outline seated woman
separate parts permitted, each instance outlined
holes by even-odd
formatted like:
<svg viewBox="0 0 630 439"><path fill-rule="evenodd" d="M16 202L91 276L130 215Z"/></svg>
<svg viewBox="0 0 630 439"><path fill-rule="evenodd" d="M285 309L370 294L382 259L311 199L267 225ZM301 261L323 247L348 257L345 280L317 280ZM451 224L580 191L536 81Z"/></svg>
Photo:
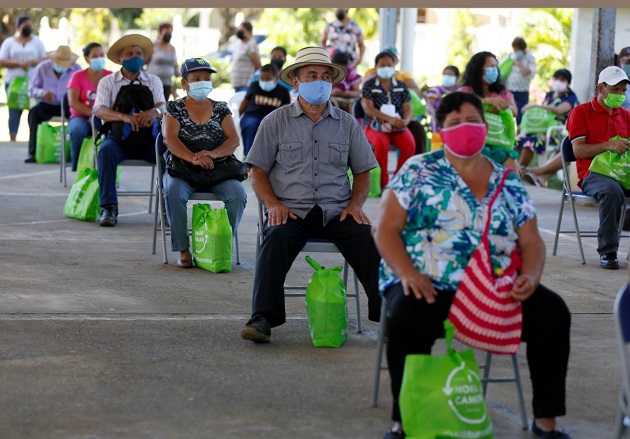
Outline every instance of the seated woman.
<svg viewBox="0 0 630 439"><path fill-rule="evenodd" d="M392 414L394 425L385 437L390 439L404 437L398 401L402 381L405 357L409 354L430 354L435 339L444 335L443 322L447 317L456 289L471 256L479 242L488 216L487 205L502 178L505 168L481 155L487 130L481 101L475 94L456 92L444 97L436 113L445 149L409 159L384 192L373 231L375 242L382 259L379 277L380 289L387 301L387 355L394 404ZM522 340L527 342L527 359L532 379L534 420L531 431L539 437L569 439L569 435L557 429L555 417L565 415L565 381L569 356L570 312L561 297L540 284L545 257L545 247L538 231L534 205L516 174L510 173L495 203L489 235L491 256L495 270L504 270L510 265L512 252L518 244L522 251L522 266L511 293L514 299L521 302L523 319Z"/></svg>
<svg viewBox="0 0 630 439"><path fill-rule="evenodd" d="M390 51L383 51L376 56L375 61L377 76L363 83L361 104L366 115L366 124L365 133L368 140L374 149L374 153L381 169L381 187L385 187L389 180L387 169L389 147L392 143L400 152L396 172L400 169L404 162L415 153L416 146L413 136L407 127L412 117L409 92L406 85L393 78L396 59Z"/></svg>
<svg viewBox="0 0 630 439"><path fill-rule="evenodd" d="M452 92L457 91L460 72L457 66L449 65L444 68L442 75L442 85L429 88L424 94L426 102L427 113L432 117L431 126L432 132L437 132L438 128L437 123L435 120L435 112L441 101L442 97Z"/></svg>
<svg viewBox="0 0 630 439"><path fill-rule="evenodd" d="M212 90L211 73L217 73L210 66L208 62L200 58L192 58L184 61L181 67L182 87L188 96L167 102L162 124L162 131L165 145L173 155L202 168L211 171L214 167L213 160L232 155L239 144L238 136L229 108L225 102L215 101L207 97ZM173 177L166 171L163 176L164 198L167 217L171 227L171 237L172 251L180 251L178 266L184 268L192 268L192 261L187 223L187 202L194 191L201 190L213 193L224 202L232 230L237 229L246 204L246 194L240 181L231 179L206 187L197 187L182 179ZM217 145L214 149L201 151L194 153L186 146L193 143L204 142Z"/></svg>
<svg viewBox="0 0 630 439"><path fill-rule="evenodd" d="M352 113L352 109L355 103L361 94L360 85L362 81L362 77L356 71L353 67L349 66L349 57L347 53L336 50L332 58L332 63L340 65L346 69L348 73L344 80L338 83L334 84L331 94L331 103L349 113Z"/></svg>
<svg viewBox="0 0 630 439"><path fill-rule="evenodd" d="M512 93L502 84L499 74L497 57L489 52L479 52L472 57L466 66L461 83L462 85L458 91L474 93L483 100L483 102L492 106L499 110L510 109L515 117L517 113L517 108ZM519 170L516 161L518 157L516 150L486 145L481 153L497 162L515 170Z"/></svg>
<svg viewBox="0 0 630 439"><path fill-rule="evenodd" d="M259 126L263 118L276 109L291 102L289 91L285 88L278 85L278 70L276 66L272 64L268 64L261 67L259 80L251 83L250 84L246 94L239 107L241 135L244 145L244 155L247 156L252 145Z"/></svg>
<svg viewBox="0 0 630 439"><path fill-rule="evenodd" d="M71 154L71 167L72 171L76 171L81 147L84 138L89 136L91 131L91 124L89 119L92 115L92 108L95 100L98 82L104 77L110 74L111 71L104 69L105 63L104 51L100 44L93 42L86 45L83 49L84 58L89 67L83 70L77 71L71 78L68 84L68 102L70 109L70 118L68 122L68 131L70 136ZM99 128L101 120L97 118L95 122Z"/></svg>
<svg viewBox="0 0 630 439"><path fill-rule="evenodd" d="M526 104L521 110L524 115L530 108L542 108L556 114L555 125L565 125L569 113L575 106L579 104L577 96L570 87L572 76L569 70L565 69L559 69L553 75L551 84L553 90L547 93L542 104ZM534 153L540 154L544 154L547 140L546 133L537 134L523 133L521 128L521 133L517 136L516 143L516 148L520 155L518 163L523 172L526 174L528 170L524 168L530 163ZM562 130L558 130L551 134L550 144L555 145L554 155L558 154L563 135ZM542 185L546 185L546 174L539 179L533 182Z"/></svg>

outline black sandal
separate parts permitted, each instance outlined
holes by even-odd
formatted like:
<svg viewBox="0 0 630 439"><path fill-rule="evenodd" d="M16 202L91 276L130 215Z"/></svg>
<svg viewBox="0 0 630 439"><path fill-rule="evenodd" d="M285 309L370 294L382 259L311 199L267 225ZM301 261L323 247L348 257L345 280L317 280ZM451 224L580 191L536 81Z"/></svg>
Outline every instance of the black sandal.
<svg viewBox="0 0 630 439"><path fill-rule="evenodd" d="M405 438L405 434L403 430L393 431L391 429L386 432L386 433L383 439L403 439Z"/></svg>

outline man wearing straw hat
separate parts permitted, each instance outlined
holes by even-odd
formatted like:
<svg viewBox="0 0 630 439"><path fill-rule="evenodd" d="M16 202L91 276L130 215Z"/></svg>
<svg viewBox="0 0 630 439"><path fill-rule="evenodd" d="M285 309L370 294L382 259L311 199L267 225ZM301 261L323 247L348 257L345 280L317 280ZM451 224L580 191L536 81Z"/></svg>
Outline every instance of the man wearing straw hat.
<svg viewBox="0 0 630 439"><path fill-rule="evenodd" d="M67 89L67 85L73 74L82 68L75 62L79 56L71 52L68 46L62 45L54 51L48 52L48 59L38 64L32 71L29 77L28 93L29 97L40 100L39 104L35 105L29 112L28 120L30 133L29 134L28 154L25 160L26 164L35 162L37 129L40 123L50 120L53 116L61 116L62 103Z"/></svg>
<svg viewBox="0 0 630 439"><path fill-rule="evenodd" d="M380 297L378 293L378 270L380 258L371 236L371 223L362 208L368 192L369 182L369 171L378 165L361 127L351 115L331 105L329 101L333 83L341 82L348 74L343 67L333 64L325 48L307 47L298 51L295 64L285 68L280 75L281 80L292 85L299 95L293 104L279 108L263 119L246 161L251 167L252 186L259 200L266 210L266 220L262 227L264 239L258 254L254 279L252 317L241 332L241 338L261 343L270 342L271 328L285 323L284 282L287 272L308 238L323 238L334 242L354 270L368 295L368 319L378 321L380 317ZM349 168L353 171L354 181L351 187L347 174Z"/></svg>
<svg viewBox="0 0 630 439"><path fill-rule="evenodd" d="M107 52L107 57L113 62L122 66L119 71L105 77L99 82L93 111L95 115L105 122L122 122L134 132L153 126L156 118L161 118L165 103L163 85L158 77L141 70L150 59L153 51L153 44L149 38L138 34L129 34L116 41ZM111 133L101 143L98 158L98 174L100 194L101 215L99 219L100 226L111 227L117 225L118 203L116 185L116 170L119 163L129 159L139 159L155 163L154 143L150 142L135 145L131 148L124 147ZM132 82L148 88L153 98L153 108L131 114L126 114L113 109L116 98L122 87L131 85Z"/></svg>

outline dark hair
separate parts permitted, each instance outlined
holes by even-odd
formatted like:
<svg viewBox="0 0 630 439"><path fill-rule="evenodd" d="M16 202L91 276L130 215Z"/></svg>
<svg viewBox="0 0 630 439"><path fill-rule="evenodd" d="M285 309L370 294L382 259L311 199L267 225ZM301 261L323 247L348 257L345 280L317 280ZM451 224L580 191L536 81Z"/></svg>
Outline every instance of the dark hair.
<svg viewBox="0 0 630 439"><path fill-rule="evenodd" d="M461 80L461 86L470 86L479 97L485 97L483 91L483 68L488 57L492 57L496 59L496 56L490 52L485 51L474 54L467 64ZM505 88L499 76L493 84L490 84L489 88L490 92L501 93Z"/></svg>
<svg viewBox="0 0 630 439"><path fill-rule="evenodd" d="M395 55L390 51L388 50L384 50L386 51L382 51L376 55L374 64L377 65L380 59L386 56L391 58L395 65L397 61L397 60Z"/></svg>
<svg viewBox="0 0 630 439"><path fill-rule="evenodd" d="M458 68L456 66L452 65L447 65L443 70L443 72L448 69L452 70L455 74L456 77L458 77L460 76L460 72Z"/></svg>
<svg viewBox="0 0 630 439"><path fill-rule="evenodd" d="M163 29L168 28L173 28L173 25L169 22L162 22L158 27L158 32L161 33Z"/></svg>
<svg viewBox="0 0 630 439"><path fill-rule="evenodd" d="M527 45L525 41L522 37L517 37L513 40L512 45L512 47L525 51L527 47Z"/></svg>
<svg viewBox="0 0 630 439"><path fill-rule="evenodd" d="M345 52L339 51L335 51L331 61L335 64L343 65L344 66L348 64L349 60L349 55Z"/></svg>
<svg viewBox="0 0 630 439"><path fill-rule="evenodd" d="M253 29L253 27L251 23L247 21L244 21L239 25L246 29L249 33L252 33Z"/></svg>
<svg viewBox="0 0 630 439"><path fill-rule="evenodd" d="M570 84L572 79L572 75L570 71L566 69L560 69L556 71L555 71L553 75L554 80L555 79L559 79L557 78L568 80L566 81Z"/></svg>
<svg viewBox="0 0 630 439"><path fill-rule="evenodd" d="M483 105L481 99L475 94L467 92L452 92L443 97L435 113L436 121L441 128L448 114L454 111L458 111L464 103L468 103L474 106L481 116L483 121L485 121Z"/></svg>
<svg viewBox="0 0 630 439"><path fill-rule="evenodd" d="M278 71L277 67L273 64L266 64L261 67L260 71L261 75L264 71L265 72L271 73L274 77L277 75Z"/></svg>
<svg viewBox="0 0 630 439"><path fill-rule="evenodd" d="M15 22L16 26L15 27L17 28L21 26L25 21L32 21L31 17L29 15L25 14L22 14L17 17Z"/></svg>
<svg viewBox="0 0 630 439"><path fill-rule="evenodd" d="M287 53L286 49L282 46L277 46L273 48L270 53L272 53L277 50L277 51L281 51L285 57L286 59Z"/></svg>
<svg viewBox="0 0 630 439"><path fill-rule="evenodd" d="M102 45L98 43L94 42L90 42L82 49L82 53L86 59L89 55L92 49L96 47L102 47Z"/></svg>

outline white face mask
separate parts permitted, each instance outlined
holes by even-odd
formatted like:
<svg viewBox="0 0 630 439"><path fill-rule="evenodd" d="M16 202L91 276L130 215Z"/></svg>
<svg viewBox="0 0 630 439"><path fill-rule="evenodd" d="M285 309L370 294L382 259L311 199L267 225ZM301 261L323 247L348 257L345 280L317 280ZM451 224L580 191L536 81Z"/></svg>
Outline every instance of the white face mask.
<svg viewBox="0 0 630 439"><path fill-rule="evenodd" d="M553 80L552 83L552 88L555 92L560 93L564 92L566 91L568 87L568 83L563 81L557 80Z"/></svg>

